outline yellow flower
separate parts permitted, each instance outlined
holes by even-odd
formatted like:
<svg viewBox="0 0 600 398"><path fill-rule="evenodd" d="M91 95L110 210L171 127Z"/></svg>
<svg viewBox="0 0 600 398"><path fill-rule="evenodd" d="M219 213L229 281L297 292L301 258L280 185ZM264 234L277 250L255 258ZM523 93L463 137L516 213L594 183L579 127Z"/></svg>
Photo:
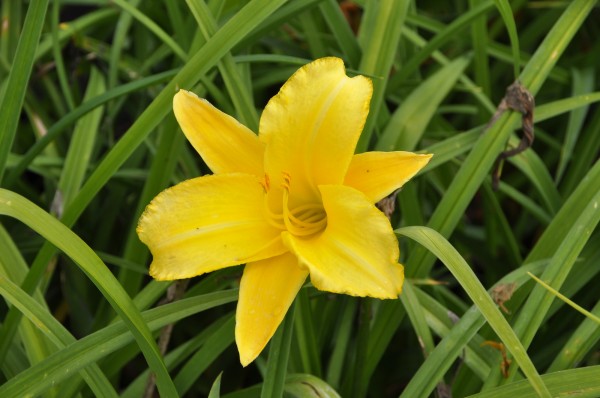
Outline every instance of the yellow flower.
<svg viewBox="0 0 600 398"><path fill-rule="evenodd" d="M318 290L379 298L397 298L401 291L404 277L399 260L398 244L388 219L373 204L400 187L427 164L431 156L402 152L372 152L354 155L354 150L367 116L373 88L370 80L362 76L347 77L342 60L335 58L323 58L303 66L285 83L278 94L269 101L261 117L258 136L232 118L190 92L182 90L174 96L174 113L185 135L214 173L183 182L160 193L147 207L139 222L138 234L154 255L149 274L159 280L188 278L234 265L246 264L240 285L235 335L242 365L246 366L258 356L273 335L307 276Z"/></svg>

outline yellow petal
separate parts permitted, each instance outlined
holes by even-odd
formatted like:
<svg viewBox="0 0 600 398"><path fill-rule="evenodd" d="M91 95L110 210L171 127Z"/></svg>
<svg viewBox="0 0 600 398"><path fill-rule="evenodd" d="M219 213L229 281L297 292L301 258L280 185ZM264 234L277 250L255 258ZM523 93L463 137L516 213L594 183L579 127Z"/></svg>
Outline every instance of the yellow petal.
<svg viewBox="0 0 600 398"><path fill-rule="evenodd" d="M321 290L358 296L369 296L379 298L396 298L401 291L403 280L403 267L397 263L399 256L398 243L388 219L374 206L364 194L352 188L344 186L320 186L325 210L327 214L327 227L321 235L308 239L298 238L284 231L282 235L285 244L297 255L301 262L309 268L311 280L315 287Z"/></svg>
<svg viewBox="0 0 600 398"><path fill-rule="evenodd" d="M264 219L263 208L264 193L257 177L240 173L204 176L183 182L160 193L147 207L140 219L137 230L139 237L149 248L153 255L153 261L150 268L150 275L159 280L167 280L187 278L227 267L278 255L286 251L282 244L279 231L268 224Z"/></svg>
<svg viewBox="0 0 600 398"><path fill-rule="evenodd" d="M300 68L283 86L277 95L270 100L261 117L259 138L266 143L265 158L265 169L275 187L281 186L282 173L288 173L291 177L290 197L301 203L313 202L319 196L317 186L324 184L342 184L368 113L372 89L371 81L363 76L347 77L342 59L332 57L319 59Z"/></svg>
<svg viewBox="0 0 600 398"><path fill-rule="evenodd" d="M264 146L253 132L232 117L220 111L210 104L207 100L198 98L194 93L181 89L173 98L173 107L176 118L184 133L189 141L214 173L238 172L263 176Z"/></svg>
<svg viewBox="0 0 600 398"><path fill-rule="evenodd" d="M354 155L347 173L345 177L344 185L350 186L362 192L374 203L382 199L403 185L428 163L432 155L428 154L424 155L407 152L396 151L398 152L370 152Z"/></svg>
<svg viewBox="0 0 600 398"><path fill-rule="evenodd" d="M240 286L239 299L236 312L236 323L235 336L242 365L246 366L256 358L264 348L275 332L304 282L308 274L308 269L299 266L297 257L290 253L284 255L246 264Z"/></svg>

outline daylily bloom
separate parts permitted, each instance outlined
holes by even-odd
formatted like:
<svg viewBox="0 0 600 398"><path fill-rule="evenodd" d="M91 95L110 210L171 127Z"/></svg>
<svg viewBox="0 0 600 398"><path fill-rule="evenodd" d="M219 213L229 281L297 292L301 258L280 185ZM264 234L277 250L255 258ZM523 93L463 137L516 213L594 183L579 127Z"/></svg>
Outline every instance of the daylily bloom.
<svg viewBox="0 0 600 398"><path fill-rule="evenodd" d="M323 58L302 66L283 86L277 95L269 101L261 117L258 136L235 120L190 92L181 90L174 97L174 112L183 132L214 174L185 181L160 193L147 207L139 222L138 234L154 255L149 273L157 280L188 278L235 265L246 264L240 284L235 335L242 365L246 366L258 356L271 338L307 277L317 289L330 292L387 299L397 298L401 292L404 277L397 240L389 221L373 204L400 187L426 165L431 156L404 152L371 152L354 155L354 150L368 114L372 85L368 77L347 77L342 60L335 58Z"/></svg>

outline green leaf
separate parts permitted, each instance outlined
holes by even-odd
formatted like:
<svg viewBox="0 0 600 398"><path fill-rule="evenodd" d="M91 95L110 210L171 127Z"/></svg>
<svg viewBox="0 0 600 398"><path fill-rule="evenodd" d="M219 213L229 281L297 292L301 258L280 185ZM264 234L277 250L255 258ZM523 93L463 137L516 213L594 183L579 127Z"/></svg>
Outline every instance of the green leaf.
<svg viewBox="0 0 600 398"><path fill-rule="evenodd" d="M514 19L513 14L510 3L506 0L494 0L495 5L500 13L507 30L509 37L511 45L513 60L513 64L515 80L519 76L520 64L520 57L519 40Z"/></svg>
<svg viewBox="0 0 600 398"><path fill-rule="evenodd" d="M424 43L421 49L409 59L408 59L399 72L390 79L389 90L397 90L406 80L409 76L417 71L419 67L424 61L435 53L435 51L449 41L456 38L460 34L462 30L471 26L474 20L481 17L493 7L492 1L478 1L476 6L463 13L451 23L439 30L434 37ZM407 31L403 31L403 35L407 36Z"/></svg>
<svg viewBox="0 0 600 398"><path fill-rule="evenodd" d="M389 73L394 59L394 55L400 39L401 32L408 9L409 1L370 1L361 22L361 28L359 34L359 43L363 51L363 55L359 67L361 73L377 76L373 80L373 95L371 99L370 112L356 148L357 153L363 152L368 149L372 133L381 108L384 106L384 97Z"/></svg>
<svg viewBox="0 0 600 398"><path fill-rule="evenodd" d="M131 4L123 0L112 0L114 4L121 8L145 26L149 30L155 34L161 40L180 58L184 61L188 59L188 55L186 53L161 27Z"/></svg>
<svg viewBox="0 0 600 398"><path fill-rule="evenodd" d="M86 273L125 322L134 336L149 364L157 376L157 385L162 395L177 396L175 387L166 369L154 340L147 326L134 304L113 275L92 250L76 235L64 225L44 211L19 195L0 188L0 214L14 217L39 233L67 255Z"/></svg>
<svg viewBox="0 0 600 398"><path fill-rule="evenodd" d="M324 0L319 5L326 22L330 28L345 56L350 66L356 68L360 62L361 50L354 34L348 22L345 18L337 1L335 0Z"/></svg>
<svg viewBox="0 0 600 398"><path fill-rule="evenodd" d="M480 137L453 180L431 217L428 226L446 236L450 235L463 215L467 206L471 201L476 191L488 174L497 156L503 149L514 128L520 121L520 115L514 114L504 115ZM540 45L521 75L520 79L523 85L528 88L531 93L535 94L545 80L553 66L596 3L592 0L576 0L571 3ZM423 250L416 250L408 260L407 267L410 276L426 275L433 263L433 258Z"/></svg>
<svg viewBox="0 0 600 398"><path fill-rule="evenodd" d="M559 289L569 274L578 257L600 220L600 212L598 208L600 201L600 189L597 189L590 200L582 206L576 218L574 213L570 215L575 219L570 227L568 232L556 250L549 265L541 276L543 280L549 281L553 288ZM533 290L519 314L514 327L524 346L529 347L545 318L555 297L538 284ZM514 364L510 367L508 380L512 379L517 370ZM597 162L590 174L594 175L600 173L600 162ZM576 199L584 188L583 184L572 194ZM500 380L497 375L490 383Z"/></svg>
<svg viewBox="0 0 600 398"><path fill-rule="evenodd" d="M560 292L538 278L529 272L529 276L551 293L558 298L582 314L591 320L595 322L600 325L600 317L596 316L592 313L586 310L567 297L560 293Z"/></svg>
<svg viewBox="0 0 600 398"><path fill-rule="evenodd" d="M538 191L547 209L551 214L555 214L561 206L562 199L547 168L542 160L531 148L515 156L508 159L509 162L517 167L524 173ZM509 137L509 147L516 147L520 140L513 136Z"/></svg>
<svg viewBox="0 0 600 398"><path fill-rule="evenodd" d="M73 372L91 364L133 341L134 337L124 322L120 320L73 343L39 363L31 367L0 386L0 396L13 397L33 396L45 391L66 378L70 377ZM237 290L229 290L181 300L144 312L142 316L144 321L151 330L157 330L166 325L202 311L235 301L238 295Z"/></svg>
<svg viewBox="0 0 600 398"><path fill-rule="evenodd" d="M334 389L322 380L310 374L292 374L287 376L285 384L285 391L286 395L295 398L339 398L340 396Z"/></svg>
<svg viewBox="0 0 600 398"><path fill-rule="evenodd" d="M261 392L261 398L278 398L283 396L284 389L287 372L289 354L293 331L294 317L296 304L292 304L285 317L272 339L271 338L268 360L266 372Z"/></svg>
<svg viewBox="0 0 600 398"><path fill-rule="evenodd" d="M402 398L422 397L429 396L433 391L438 383L442 381L446 373L455 362L458 357L463 355L465 348L469 346L478 331L484 325L485 320L477 307L473 306L463 314L460 318L443 337L442 339L413 376L401 395ZM539 273L547 266L548 262L543 260L534 263L526 264L502 278L495 286L514 283L520 286L528 281L527 271Z"/></svg>
<svg viewBox="0 0 600 398"><path fill-rule="evenodd" d="M0 184L2 184L7 159L13 143L21 113L21 109L24 100L28 82L33 66L36 51L43 26L49 0L41 0L30 3L22 30L28 34L21 34L12 65L9 73L4 91L0 93Z"/></svg>
<svg viewBox="0 0 600 398"><path fill-rule="evenodd" d="M590 318L586 318L573 333L548 368L547 372L555 372L560 370L564 370L575 367L584 360L585 356L589 354L594 348L600 339L600 326ZM600 302L598 302L590 312L600 319Z"/></svg>
<svg viewBox="0 0 600 398"><path fill-rule="evenodd" d="M317 377L321 377L321 365L319 349L315 332L314 314L311 307L311 303L308 296L307 289L301 289L298 294L296 300L296 314L294 322L295 326L295 337L302 362L302 371L313 375Z"/></svg>
<svg viewBox="0 0 600 398"><path fill-rule="evenodd" d="M28 320L24 320L18 325L19 329L19 335L9 344L12 350L24 348L28 361L25 367L32 363L36 363L40 361L55 350L53 345L34 323ZM15 243L4 227L0 223L0 254L0 275L9 281L18 284L22 282L28 270L28 266ZM44 297L38 288L32 296L38 304L45 305Z"/></svg>
<svg viewBox="0 0 600 398"><path fill-rule="evenodd" d="M536 393L543 398L552 396L544 384L521 342L513 330L481 284L472 270L456 250L442 235L431 229L424 227L405 227L395 231L398 235L406 236L418 242L429 250L446 265L449 270L455 277L480 311L489 324L513 355L516 362L520 365Z"/></svg>
<svg viewBox="0 0 600 398"><path fill-rule="evenodd" d="M79 190L90 165L93 150L104 108L100 106L84 116L77 121L65 160L60 179L58 183L58 190L53 205L62 208L68 206ZM106 91L105 81L98 69L92 67L87 89L84 98L84 103L101 94ZM62 209L57 213L62 215Z"/></svg>
<svg viewBox="0 0 600 398"><path fill-rule="evenodd" d="M220 391L221 381L222 371L217 377L214 382L209 393L208 398L220 398Z"/></svg>
<svg viewBox="0 0 600 398"><path fill-rule="evenodd" d="M235 316L230 316L222 326L207 338L206 342L183 366L175 378L175 383L179 393L184 396L201 375L225 349L232 345L234 341Z"/></svg>
<svg viewBox="0 0 600 398"><path fill-rule="evenodd" d="M0 294L21 311L44 333L48 336L57 347L62 348L73 343L77 340L48 312L47 308L45 308L24 292L15 284L9 280L0 276ZM89 367L81 370L82 375L96 396L101 397L117 397L118 395L107 378L100 369L97 364L93 364Z"/></svg>
<svg viewBox="0 0 600 398"><path fill-rule="evenodd" d="M543 121L567 112L575 110L582 107L587 107L587 105L600 101L600 92L596 92L592 93L579 95L536 106L535 115L535 122Z"/></svg>
<svg viewBox="0 0 600 398"><path fill-rule="evenodd" d="M582 368L574 369L543 375L542 379L544 383L548 388L553 397L561 397L594 398L600 396L600 366L589 366ZM508 398L512 397L527 398L535 398L539 397L538 393L534 390L530 384L525 381L518 381L483 392L471 395L470 398Z"/></svg>
<svg viewBox="0 0 600 398"><path fill-rule="evenodd" d="M438 109L439 105L453 87L459 77L470 62L469 58L458 58L441 69L418 86L402 103L395 111L377 143L376 150L385 151L405 150L410 151L415 149L431 119Z"/></svg>
<svg viewBox="0 0 600 398"><path fill-rule="evenodd" d="M573 150L579 136L588 110L588 106L582 106L572 111L570 115L566 131L564 142L561 150L559 163L556 174L556 182L561 181L567 165L572 157ZM586 96L594 89L595 77L594 70L590 68L582 70L573 70L573 84L572 93L574 98L580 95Z"/></svg>
<svg viewBox="0 0 600 398"><path fill-rule="evenodd" d="M235 317L235 313L229 313L200 329L188 340L165 353L165 362L169 371L174 372L183 364L193 370L186 372L189 375L193 375L192 388L204 380L198 380L198 375L202 374L207 375L206 371L210 369L210 365L214 363L215 357L212 353L218 351L217 356L223 349L220 342L227 340L226 345L231 346L233 341L233 328L230 326L225 327L225 336L220 336L221 332L224 331L224 325L231 322ZM147 370L138 375L137 378L128 385L127 389L121 392L121 398L139 398L144 392L151 372ZM180 371L178 375L174 380L179 392L183 395L181 385L178 381ZM130 361L130 357L124 357L119 367L120 368ZM119 350L104 361L105 363L113 357L119 358ZM183 324L179 325L175 324L174 327L180 329ZM199 369L192 368L195 364L199 365ZM193 358L200 357L206 354L207 358ZM218 346L212 346L215 342ZM231 290L229 293L231 297Z"/></svg>
<svg viewBox="0 0 600 398"><path fill-rule="evenodd" d="M327 377L326 381L335 388L339 388L343 379L344 368L347 360L351 337L354 318L356 313L357 301L355 300L345 299L340 309L340 318L337 324L337 329L333 339L336 342L331 355L327 370Z"/></svg>
<svg viewBox="0 0 600 398"><path fill-rule="evenodd" d="M9 171L6 178L6 186L10 187L14 185L22 173L33 160L54 140L58 138L59 134L63 133L67 131L67 127L76 122L83 116L104 104L114 99L147 87L158 84L174 76L177 71L173 70L163 72L134 81L109 90L85 102L64 116L51 126L43 137L42 137L32 146L27 151L12 170Z"/></svg>

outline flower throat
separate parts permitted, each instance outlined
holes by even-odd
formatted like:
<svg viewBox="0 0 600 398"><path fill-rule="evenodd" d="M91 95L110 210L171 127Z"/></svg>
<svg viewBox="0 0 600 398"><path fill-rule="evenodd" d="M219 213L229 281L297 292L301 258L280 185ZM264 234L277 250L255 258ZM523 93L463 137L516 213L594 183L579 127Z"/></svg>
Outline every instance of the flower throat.
<svg viewBox="0 0 600 398"><path fill-rule="evenodd" d="M265 208L268 220L270 224L282 230L286 230L295 236L302 237L308 237L324 230L327 225L327 217L324 209L322 203L307 203L291 208L289 206L289 202L291 177L288 173L284 172L282 186L283 191L282 200L282 214L277 214L271 211L267 202L267 197L265 194ZM266 194L269 189L269 179L266 174L264 182L262 184Z"/></svg>

